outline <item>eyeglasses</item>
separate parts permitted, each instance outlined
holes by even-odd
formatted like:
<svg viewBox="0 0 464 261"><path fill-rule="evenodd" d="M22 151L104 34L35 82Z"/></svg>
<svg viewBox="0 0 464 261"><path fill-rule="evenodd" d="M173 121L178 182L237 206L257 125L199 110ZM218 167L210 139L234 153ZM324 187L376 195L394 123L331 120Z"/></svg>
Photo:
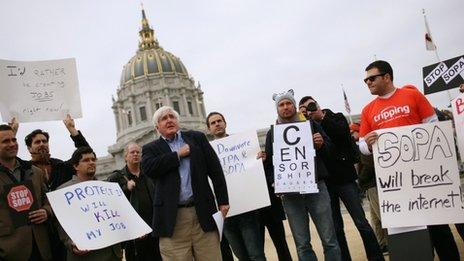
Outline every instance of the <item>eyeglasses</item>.
<svg viewBox="0 0 464 261"><path fill-rule="evenodd" d="M382 73L374 75L373 75L364 79L364 82L367 84L368 81L372 81L371 82L375 81L375 79L379 76L383 76L387 74L388 73Z"/></svg>

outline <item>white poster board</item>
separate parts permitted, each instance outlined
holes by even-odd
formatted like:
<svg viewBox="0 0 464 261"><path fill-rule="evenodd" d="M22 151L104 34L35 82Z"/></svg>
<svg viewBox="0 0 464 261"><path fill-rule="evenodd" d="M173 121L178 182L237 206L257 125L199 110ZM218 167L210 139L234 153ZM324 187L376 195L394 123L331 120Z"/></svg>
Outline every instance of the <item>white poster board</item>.
<svg viewBox="0 0 464 261"><path fill-rule="evenodd" d="M121 242L138 238L151 232L152 230L135 211L128 201L118 183L99 181L86 181L48 193L47 196L54 212L60 224L68 235L80 250L91 250L100 249Z"/></svg>
<svg viewBox="0 0 464 261"><path fill-rule="evenodd" d="M373 145L374 160L382 225L385 228L419 226L441 224L460 223L464 222L464 214L460 186L460 181L451 121L422 124L378 130L376 131L379 135L378 141Z"/></svg>
<svg viewBox="0 0 464 261"><path fill-rule="evenodd" d="M455 130L456 134L456 138L461 161L464 161L464 94L460 94L459 96L455 98L452 102L452 108Z"/></svg>
<svg viewBox="0 0 464 261"><path fill-rule="evenodd" d="M313 138L310 121L301 122L286 124L278 124L273 127L274 136L273 147L274 181L275 189L275 193L289 193L293 192L304 193L319 193L315 179L315 166L314 162L315 152L313 142Z"/></svg>
<svg viewBox="0 0 464 261"><path fill-rule="evenodd" d="M261 208L265 207L270 205L269 193L267 187L262 159L255 159L260 149L256 131L242 133L236 134L223 138L212 141L211 144L219 159L224 172L228 191L230 208L227 215L229 217Z"/></svg>
<svg viewBox="0 0 464 261"><path fill-rule="evenodd" d="M71 58L70 59L30 62L0 60L0 110L3 121L9 121L13 116L20 122L33 122L55 120L63 120L68 113L74 118L80 118L82 117L76 65L75 59Z"/></svg>

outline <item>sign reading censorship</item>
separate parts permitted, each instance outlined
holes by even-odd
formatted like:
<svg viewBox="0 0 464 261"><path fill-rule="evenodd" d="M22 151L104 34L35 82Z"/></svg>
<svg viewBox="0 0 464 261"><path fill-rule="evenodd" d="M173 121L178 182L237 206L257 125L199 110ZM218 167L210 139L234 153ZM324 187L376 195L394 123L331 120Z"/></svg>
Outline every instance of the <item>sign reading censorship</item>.
<svg viewBox="0 0 464 261"><path fill-rule="evenodd" d="M310 121L301 122L286 124L278 124L273 127L274 140L273 145L274 183L275 187L275 193L289 193L293 192L304 193L319 193L315 179L315 167L314 162L315 152L313 144L313 138Z"/></svg>
<svg viewBox="0 0 464 261"><path fill-rule="evenodd" d="M459 174L455 150L451 121L447 121L385 129L376 131L379 135L378 140L373 146L376 177L382 223L383 228L459 223L464 222L464 215Z"/></svg>
<svg viewBox="0 0 464 261"><path fill-rule="evenodd" d="M255 131L237 134L235 134L227 137L212 141L211 144L217 154L222 166L226 180L227 188L229 196L229 205L231 206L227 216L229 217L257 209L265 207L270 205L270 201L264 171L263 164L261 159L255 159L260 149L258 139Z"/></svg>
<svg viewBox="0 0 464 261"><path fill-rule="evenodd" d="M98 181L86 181L48 193L46 193L55 214L59 222L67 234L73 241L80 250L91 250L100 249L121 242L138 238L151 232L152 230L140 217L129 203L118 183Z"/></svg>
<svg viewBox="0 0 464 261"><path fill-rule="evenodd" d="M461 161L464 161L464 94L460 94L459 96L452 101L452 107L454 123L455 124L456 136L457 143L460 154Z"/></svg>
<svg viewBox="0 0 464 261"><path fill-rule="evenodd" d="M0 90L2 95L0 97L0 110L3 121L9 121L12 117L16 117L19 122L32 122L54 120L61 120L65 118L67 114L71 114L74 118L78 118L82 117L81 106L75 59L64 59L60 60L56 60L32 62L22 62L16 61L0 60Z"/></svg>

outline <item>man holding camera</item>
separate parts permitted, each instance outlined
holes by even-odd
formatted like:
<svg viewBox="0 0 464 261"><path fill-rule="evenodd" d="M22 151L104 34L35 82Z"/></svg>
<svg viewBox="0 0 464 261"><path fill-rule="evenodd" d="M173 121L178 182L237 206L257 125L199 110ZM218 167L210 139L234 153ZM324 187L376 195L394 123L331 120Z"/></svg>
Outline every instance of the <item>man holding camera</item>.
<svg viewBox="0 0 464 261"><path fill-rule="evenodd" d="M299 110L304 114L307 119L312 119L320 124L333 143L335 148L332 157L323 158L329 172L326 182L331 201L332 215L337 238L341 249L343 260L351 260L349 250L344 231L343 219L340 209L340 199L342 200L362 238L368 260L384 260L378 243L374 233L365 216L356 182L357 176L356 170L354 164L359 161L359 154L356 143L352 140L348 123L346 119L342 113L335 113L328 109L322 110L314 98L310 96L304 96L299 103Z"/></svg>

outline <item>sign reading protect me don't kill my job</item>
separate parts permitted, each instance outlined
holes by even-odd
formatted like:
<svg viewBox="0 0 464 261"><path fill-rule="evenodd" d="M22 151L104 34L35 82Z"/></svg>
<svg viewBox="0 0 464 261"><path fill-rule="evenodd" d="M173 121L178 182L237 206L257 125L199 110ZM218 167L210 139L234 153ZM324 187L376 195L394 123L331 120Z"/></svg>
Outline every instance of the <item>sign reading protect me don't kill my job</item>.
<svg viewBox="0 0 464 261"><path fill-rule="evenodd" d="M86 181L47 193L48 198L55 214L60 224L64 230L80 250L91 250L100 249L117 243L134 239L141 237L151 232L152 230L135 211L124 194L118 183L99 181Z"/></svg>
<svg viewBox="0 0 464 261"><path fill-rule="evenodd" d="M379 196L379 204L383 227L388 228L456 223L464 223L464 214L461 188L451 121L447 121L378 130L378 140L373 146L377 188Z"/></svg>

